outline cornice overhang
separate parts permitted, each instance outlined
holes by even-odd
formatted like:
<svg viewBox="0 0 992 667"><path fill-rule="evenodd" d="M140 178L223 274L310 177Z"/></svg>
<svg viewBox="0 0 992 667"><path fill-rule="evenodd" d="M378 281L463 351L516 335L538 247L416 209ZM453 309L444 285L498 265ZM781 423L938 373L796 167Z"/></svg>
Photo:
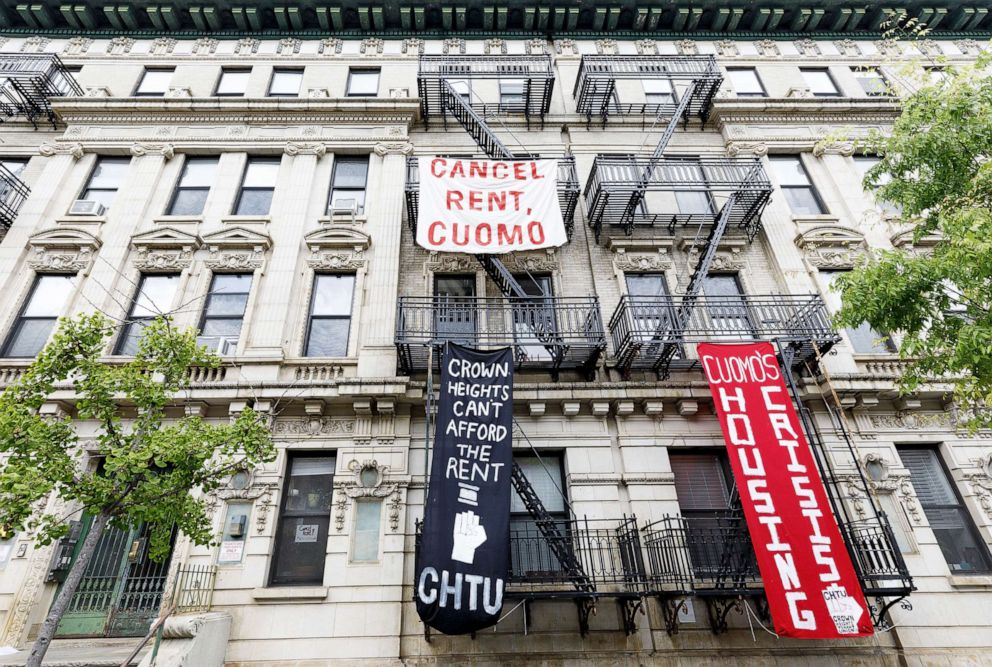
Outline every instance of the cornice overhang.
<svg viewBox="0 0 992 667"><path fill-rule="evenodd" d="M904 12L928 28L932 37L987 37L992 27L992 14L984 0L839 0L616 0L608 5L596 0L502 0L495 2L468 0L458 3L403 0L385 4L359 0L320 2L313 0L232 0L222 3L169 2L165 0L78 0L70 5L61 0L35 0L30 3L8 3L0 7L0 28L11 33L89 34L106 36L127 33L140 36L163 35L186 38L208 35L231 38L270 34L318 38L332 35L347 38L390 36L430 37L448 35L471 36L557 36L580 37L642 35L694 35L706 39L743 35L789 39L811 36L870 37L881 34L885 22Z"/></svg>
<svg viewBox="0 0 992 667"><path fill-rule="evenodd" d="M234 100L221 98L119 98L76 97L72 98L53 98L52 107L66 124L121 121L126 123L147 122L181 119L185 123L232 123L306 121L332 121L336 124L367 124L371 122L402 124L414 122L420 118L419 98L390 99L386 98L304 98L296 99L274 98L239 98Z"/></svg>
<svg viewBox="0 0 992 667"><path fill-rule="evenodd" d="M727 98L714 100L710 120L720 126L757 120L787 124L817 122L847 125L861 121L880 122L892 122L900 113L900 102L892 97L884 100L851 98L815 98Z"/></svg>

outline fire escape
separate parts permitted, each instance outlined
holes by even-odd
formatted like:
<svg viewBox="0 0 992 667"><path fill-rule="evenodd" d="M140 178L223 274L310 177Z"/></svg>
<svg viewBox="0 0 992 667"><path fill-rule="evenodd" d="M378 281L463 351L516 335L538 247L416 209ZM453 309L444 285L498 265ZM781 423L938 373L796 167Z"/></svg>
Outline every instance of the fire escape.
<svg viewBox="0 0 992 667"><path fill-rule="evenodd" d="M50 98L66 96L83 96L83 90L64 66L58 56L53 54L1 54L0 59L0 113L5 117L25 116L37 129L38 118L46 119L55 129L57 122L57 117L50 103Z"/></svg>
<svg viewBox="0 0 992 667"><path fill-rule="evenodd" d="M444 342L455 341L483 347L513 345L518 368L549 368L556 377L561 368L577 368L590 376L606 343L597 298L556 297L546 293L528 272L529 283L538 286L540 294L529 293L496 255L476 255L484 270L504 295L502 299L400 298L397 337L401 367L407 372L426 366L426 347L436 346L435 358L439 360ZM510 546L512 563L507 595L521 597L527 609L535 599L569 598L576 602L581 635L586 634L599 597L616 597L628 634L634 632L634 618L645 596L642 555L635 518L614 522L552 516L518 464L514 463L510 482L533 521L529 528L511 531ZM554 77L550 56L424 57L420 61L418 88L425 123L439 115L446 130L452 117L472 138L489 159L511 161L518 158L489 126L487 120L505 114L523 114L528 126L535 115L541 123L550 106ZM558 198L570 239L579 189L573 156L558 157ZM409 224L416 235L419 175L416 158L409 160L406 191ZM481 103L472 86L489 82L500 88L499 104ZM470 326L445 327L454 320Z"/></svg>
<svg viewBox="0 0 992 667"><path fill-rule="evenodd" d="M0 164L0 238L11 226L21 206L31 191L16 174L4 165Z"/></svg>
<svg viewBox="0 0 992 667"><path fill-rule="evenodd" d="M618 367L626 376L633 370L649 370L666 379L672 371L699 367L691 345L705 341L772 341L778 346L781 365L828 492L833 511L866 597L876 599L870 610L875 625L885 625L886 612L914 589L886 516L875 504L845 426L839 401L824 400L855 475L842 480L801 397L795 375L804 372L815 380L819 377L817 362L838 340L822 299L816 295L705 295L709 271L725 233L738 232L751 242L761 229L761 214L773 190L759 160L665 155L677 126L695 117L704 122L721 78L713 57L624 57L584 56L574 91L578 111L607 122L610 115L647 114L668 122L651 155L598 155L584 193L589 221L598 239L604 234L634 235L639 229L663 227L672 235L680 227L695 226L697 240L706 229L703 243L691 245L698 258L684 291L677 296L623 296L609 323ZM737 493L733 493L728 511L711 517L668 517L642 527L649 590L659 599L669 634L678 632L678 612L689 595L704 598L711 627L716 634L726 630L728 613L753 602L760 617L768 614L754 552ZM630 78L653 82L643 104L624 104L619 93ZM855 518L841 491L842 481L855 486L868 501L869 509Z"/></svg>
<svg viewBox="0 0 992 667"><path fill-rule="evenodd" d="M526 270L527 283L538 288L529 292L496 255L474 255L504 297L404 297L400 298L396 339L401 369L406 373L426 369L428 346L435 346L435 360L440 359L440 346L449 341L482 347L512 345L518 369L550 370L556 379L561 370L575 370L590 377L607 342L596 297L561 297L548 294ZM453 120L465 130L488 158L498 160L519 159L489 125L493 118L500 122L505 115L523 116L529 128L531 121L542 122L550 106L554 77L550 56L422 56L419 63L418 90L425 124L440 121L446 130ZM579 189L573 155L558 156L558 196L569 239L572 233ZM416 234L419 178L417 159L412 157L408 163L406 190L408 222ZM483 102L477 89L499 95L499 103Z"/></svg>

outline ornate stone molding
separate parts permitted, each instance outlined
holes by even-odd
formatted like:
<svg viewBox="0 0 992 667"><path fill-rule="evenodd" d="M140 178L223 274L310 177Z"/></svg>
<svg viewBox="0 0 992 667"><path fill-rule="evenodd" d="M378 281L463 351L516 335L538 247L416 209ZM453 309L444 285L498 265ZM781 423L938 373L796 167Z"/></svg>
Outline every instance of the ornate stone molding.
<svg viewBox="0 0 992 667"><path fill-rule="evenodd" d="M658 45L656 40L650 39L643 39L635 41L635 45L638 55L657 55L658 51ZM696 51L683 51L682 48L691 49L696 49L696 43L691 40L682 40L676 43L676 47L680 53L690 55Z"/></svg>
<svg viewBox="0 0 992 667"><path fill-rule="evenodd" d="M343 49L343 40L335 38L322 39L318 46L318 53L327 56L340 54Z"/></svg>
<svg viewBox="0 0 992 667"><path fill-rule="evenodd" d="M650 272L666 271L673 267L672 259L667 247L660 247L654 252L629 252L624 248L615 248L613 255L613 265L615 270L621 272L635 271Z"/></svg>
<svg viewBox="0 0 992 667"><path fill-rule="evenodd" d="M718 250L712 262L710 271L741 271L746 269L745 252L745 242L735 239L724 239L719 245ZM700 247L689 239L683 239L680 244L679 249L687 254L688 266L695 267L701 258Z"/></svg>
<svg viewBox="0 0 992 667"><path fill-rule="evenodd" d="M373 148L373 152L377 155L381 157L392 154L400 154L406 156L411 154L414 150L414 146L407 142L396 142L394 143L377 143Z"/></svg>
<svg viewBox="0 0 992 667"><path fill-rule="evenodd" d="M210 55L215 53L220 42L216 39L205 37L201 37L192 42L191 49L191 55Z"/></svg>
<svg viewBox="0 0 992 667"><path fill-rule="evenodd" d="M175 47L178 43L176 39L167 37L158 37L151 42L149 48L149 55L169 55L173 53Z"/></svg>
<svg viewBox="0 0 992 667"><path fill-rule="evenodd" d="M314 155L320 157L326 155L327 148L325 144L321 143L288 142L284 148L284 153L289 156L306 155Z"/></svg>
<svg viewBox="0 0 992 667"><path fill-rule="evenodd" d="M797 235L793 242L800 248L811 265L818 268L841 269L849 269L861 262L867 251L867 244L862 233L843 227L826 225L815 227Z"/></svg>
<svg viewBox="0 0 992 667"><path fill-rule="evenodd" d="M909 229L895 234L889 238L893 246L908 253L919 254L932 252L933 248L942 240L940 236L933 234L925 236L919 239L915 239L913 230Z"/></svg>
<svg viewBox="0 0 992 667"><path fill-rule="evenodd" d="M262 267L264 263L265 253L271 246L271 238L267 235L263 234L241 227L234 227L207 235L203 239L203 243L209 251L209 256L203 263L213 271L255 270Z"/></svg>
<svg viewBox="0 0 992 667"><path fill-rule="evenodd" d="M821 157L827 154L836 154L849 157L855 153L856 147L854 141L822 141L814 145L812 152L815 157Z"/></svg>
<svg viewBox="0 0 992 667"><path fill-rule="evenodd" d="M431 252L429 257L425 262L425 273L476 273L478 265L471 256L459 254L443 253Z"/></svg>
<svg viewBox="0 0 992 667"><path fill-rule="evenodd" d="M384 47L384 41L380 38L367 38L362 40L360 47L360 53L364 55L382 55Z"/></svg>
<svg viewBox="0 0 992 667"><path fill-rule="evenodd" d="M507 52L507 45L506 40L499 38L484 39L484 53L488 55L505 55Z"/></svg>
<svg viewBox="0 0 992 667"><path fill-rule="evenodd" d="M543 251L537 251L504 255L502 259L505 266L511 271L521 272L526 271L532 272L551 273L558 271L560 267L558 255L554 248Z"/></svg>
<svg viewBox="0 0 992 667"><path fill-rule="evenodd" d="M109 55L124 55L130 53L134 45L135 40L129 37L119 36L111 39L108 44L106 53Z"/></svg>
<svg viewBox="0 0 992 667"><path fill-rule="evenodd" d="M525 42L525 49L527 54L534 55L544 55L548 53L548 44L546 40L542 39L530 39Z"/></svg>
<svg viewBox="0 0 992 667"><path fill-rule="evenodd" d="M28 243L31 250L31 255L28 260L28 266L39 272L73 272L88 271L101 244L97 238L85 231L72 228L60 228L46 230L30 236Z"/></svg>
<svg viewBox="0 0 992 667"><path fill-rule="evenodd" d="M579 55L578 47L575 41L571 39L554 40L554 48L557 55Z"/></svg>
<svg viewBox="0 0 992 667"><path fill-rule="evenodd" d="M818 42L809 38L795 41L794 44L800 54L808 56L817 56L821 55L821 51Z"/></svg>
<svg viewBox="0 0 992 667"><path fill-rule="evenodd" d="M40 36L31 36L22 43L20 50L23 53L38 53L43 52L51 40L49 38Z"/></svg>
<svg viewBox="0 0 992 667"><path fill-rule="evenodd" d="M953 429L957 427L957 421L953 412L934 412L898 411L894 413L869 413L868 418L872 428L879 430L892 430L896 431L915 430L940 430Z"/></svg>
<svg viewBox="0 0 992 667"><path fill-rule="evenodd" d="M848 38L844 40L838 40L834 41L834 45L840 54L846 56L861 56L861 50L857 42Z"/></svg>
<svg viewBox="0 0 992 667"><path fill-rule="evenodd" d="M442 49L444 55L455 54L460 54L462 55L466 53L466 43L465 39L457 38L449 38L444 40Z"/></svg>
<svg viewBox="0 0 992 667"><path fill-rule="evenodd" d="M253 38L242 38L235 44L234 53L237 55L253 55L257 53L260 46L260 40Z"/></svg>
<svg viewBox="0 0 992 667"><path fill-rule="evenodd" d="M209 495L206 502L208 513L212 515L222 502L238 501L239 500L252 501L257 535L264 533L267 525L269 513L276 505L275 500L276 490L278 485L276 481L261 481L253 471L248 473L249 477L247 486L240 489L234 488L229 480L226 486Z"/></svg>
<svg viewBox="0 0 992 667"><path fill-rule="evenodd" d="M944 54L938 42L931 39L926 39L914 42L914 45L922 54L930 56L938 56Z"/></svg>
<svg viewBox="0 0 992 667"><path fill-rule="evenodd" d="M86 53L93 41L92 39L80 36L76 36L67 40L62 52L65 55L81 55Z"/></svg>
<svg viewBox="0 0 992 667"><path fill-rule="evenodd" d="M402 515L402 510L404 506L404 496L403 492L400 488L396 488L387 504L387 515L389 522L391 532L398 532Z"/></svg>
<svg viewBox="0 0 992 667"><path fill-rule="evenodd" d="M424 51L424 40L417 38L410 38L402 40L401 51L403 54L422 55Z"/></svg>
<svg viewBox="0 0 992 667"><path fill-rule="evenodd" d="M51 157L57 155L70 155L77 160L82 158L84 154L84 150L82 144L78 143L65 144L61 143L56 144L50 143L42 143L38 150L40 155L47 157Z"/></svg>
<svg viewBox="0 0 992 667"><path fill-rule="evenodd" d="M969 483L978 503L988 518L992 521L992 451L983 456L972 460L973 469L964 475L965 480Z"/></svg>
<svg viewBox="0 0 992 667"><path fill-rule="evenodd" d="M736 157L740 155L746 156L751 155L759 157L767 154L768 150L767 144L763 142L745 141L728 141L726 144L726 151L729 157Z"/></svg>
<svg viewBox="0 0 992 667"><path fill-rule="evenodd" d="M616 40L612 39L602 39L596 40L595 45L597 54L602 55L618 55L618 44Z"/></svg>
<svg viewBox="0 0 992 667"><path fill-rule="evenodd" d="M129 150L132 156L139 157L150 155L162 155L167 161L174 157L175 153L173 145L166 143L162 144L140 143L135 143L130 146Z"/></svg>
<svg viewBox="0 0 992 667"><path fill-rule="evenodd" d="M136 268L145 271L181 271L187 269L192 263L193 254L200 246L202 242L199 237L171 227L164 227L132 237L132 245L136 252L133 262Z"/></svg>
<svg viewBox="0 0 992 667"><path fill-rule="evenodd" d="M896 39L888 39L884 40L875 41L875 46L880 55L887 56L901 56L903 53L903 47Z"/></svg>
<svg viewBox="0 0 992 667"><path fill-rule="evenodd" d="M977 40L971 39L963 39L954 41L955 46L960 50L962 54L971 55L978 55L982 50L982 45Z"/></svg>
<svg viewBox="0 0 992 667"><path fill-rule="evenodd" d="M296 417L278 417L274 420L272 429L274 434L278 436L326 436L330 435L351 436L355 430L355 421L351 419L340 419L317 415L309 415Z"/></svg>
<svg viewBox="0 0 992 667"><path fill-rule="evenodd" d="M353 473L354 479L346 482L345 491L349 498L373 497L382 498L391 495L396 488L396 483L385 483L389 466L380 464L374 459L361 462L353 459L348 465L348 469ZM374 473L376 478L369 483L363 481L364 473Z"/></svg>
<svg viewBox="0 0 992 667"><path fill-rule="evenodd" d="M781 55L778 44L775 40L760 40L755 42L754 45L759 55L777 57Z"/></svg>
<svg viewBox="0 0 992 667"><path fill-rule="evenodd" d="M714 44L718 54L723 57L735 57L739 55L739 49L736 42L729 40L719 40Z"/></svg>
<svg viewBox="0 0 992 667"><path fill-rule="evenodd" d="M310 255L307 259L307 264L315 270L358 270L364 268L367 261L364 254L370 243L368 235L354 229L339 227L328 227L306 234L305 241L310 251Z"/></svg>
<svg viewBox="0 0 992 667"><path fill-rule="evenodd" d="M287 37L287 38L280 39L277 45L277 55L284 56L295 55L300 53L302 46L302 42L300 39Z"/></svg>

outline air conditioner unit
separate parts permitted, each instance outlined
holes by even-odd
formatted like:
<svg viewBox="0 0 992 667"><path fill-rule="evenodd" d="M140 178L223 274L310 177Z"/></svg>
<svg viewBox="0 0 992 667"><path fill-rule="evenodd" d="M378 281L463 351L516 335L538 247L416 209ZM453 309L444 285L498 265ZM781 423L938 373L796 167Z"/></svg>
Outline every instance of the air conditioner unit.
<svg viewBox="0 0 992 667"><path fill-rule="evenodd" d="M356 199L337 199L332 204L329 211L330 216L334 217L341 216L346 216L353 219L357 216L358 203Z"/></svg>
<svg viewBox="0 0 992 667"><path fill-rule="evenodd" d="M106 209L102 204L96 201L88 200L75 200L71 206L69 212L70 215L81 215L98 216L103 215Z"/></svg>
<svg viewBox="0 0 992 667"><path fill-rule="evenodd" d="M235 354L237 347L238 340L220 336L201 336L197 338L197 344L206 348L218 356L231 356Z"/></svg>

